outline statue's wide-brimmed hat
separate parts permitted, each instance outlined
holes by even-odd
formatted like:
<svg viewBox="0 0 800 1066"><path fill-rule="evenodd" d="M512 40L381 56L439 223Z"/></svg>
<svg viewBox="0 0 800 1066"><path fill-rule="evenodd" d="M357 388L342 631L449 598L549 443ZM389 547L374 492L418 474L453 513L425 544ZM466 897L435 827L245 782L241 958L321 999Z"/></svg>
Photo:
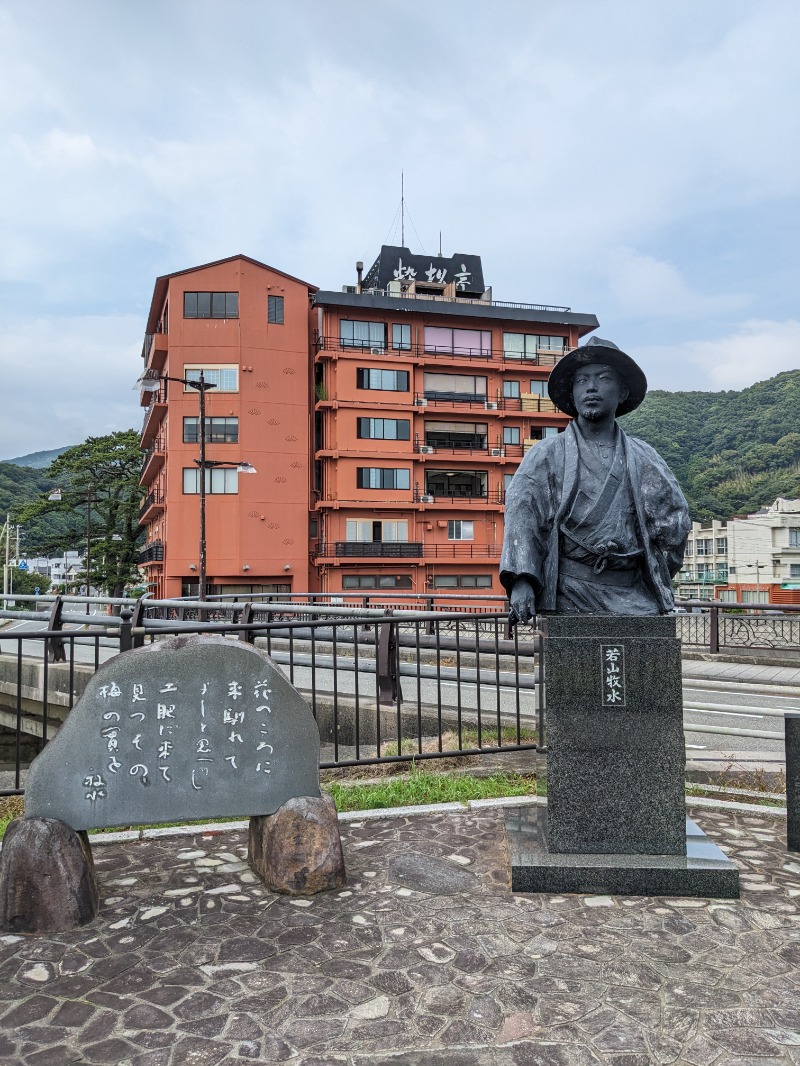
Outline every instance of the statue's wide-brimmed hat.
<svg viewBox="0 0 800 1066"><path fill-rule="evenodd" d="M646 376L636 362L610 341L594 337L583 346L577 348L557 362L548 380L548 393L550 398L559 409L573 417L578 417L573 400L573 383L576 372L581 367L592 364L601 364L610 366L618 373L628 389L628 396L619 404L616 412L617 416L631 412L640 405L647 392Z"/></svg>

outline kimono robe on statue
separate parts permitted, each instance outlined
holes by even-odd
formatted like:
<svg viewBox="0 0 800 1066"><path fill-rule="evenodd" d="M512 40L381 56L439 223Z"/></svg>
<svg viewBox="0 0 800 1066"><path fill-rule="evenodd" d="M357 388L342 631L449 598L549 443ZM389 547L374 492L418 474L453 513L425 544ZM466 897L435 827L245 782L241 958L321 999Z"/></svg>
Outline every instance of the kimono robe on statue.
<svg viewBox="0 0 800 1066"><path fill-rule="evenodd" d="M563 432L536 445L527 453L507 492L504 540L499 579L509 592L518 577L531 581L539 610L560 613L655 614L668 613L674 605L671 578L680 568L690 523L686 501L672 473L654 449L615 426L614 447L602 448L585 438L574 421Z"/></svg>

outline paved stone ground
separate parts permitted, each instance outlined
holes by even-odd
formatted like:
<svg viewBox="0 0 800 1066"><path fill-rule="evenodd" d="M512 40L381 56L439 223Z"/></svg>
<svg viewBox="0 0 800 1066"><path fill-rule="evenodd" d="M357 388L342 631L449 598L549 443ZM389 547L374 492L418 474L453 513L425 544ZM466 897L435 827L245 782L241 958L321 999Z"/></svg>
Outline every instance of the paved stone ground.
<svg viewBox="0 0 800 1066"><path fill-rule="evenodd" d="M406 1066L582 1066L591 1062L620 1066L800 1063L800 856L786 855L783 818L703 807L690 812L741 866L743 892L741 901L573 896L513 896L509 889L502 809L488 807L469 811L386 817L342 825L350 887L343 891L298 901L269 894L246 867L243 831L154 839L95 848L103 904L98 921L80 932L42 937L0 937L0 1062L5 1066L56 1066L73 1063L167 1066L294 1062L314 1065L388 1063Z"/></svg>

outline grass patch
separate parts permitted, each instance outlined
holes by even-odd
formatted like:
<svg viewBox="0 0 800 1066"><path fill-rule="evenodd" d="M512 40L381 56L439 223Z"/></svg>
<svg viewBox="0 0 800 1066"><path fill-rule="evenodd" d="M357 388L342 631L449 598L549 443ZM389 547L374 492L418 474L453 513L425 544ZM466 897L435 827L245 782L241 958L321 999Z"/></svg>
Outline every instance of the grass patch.
<svg viewBox="0 0 800 1066"><path fill-rule="evenodd" d="M477 777L436 773L414 768L409 776L376 783L350 784L331 782L327 787L340 812L452 802L465 802L476 799L536 795L538 783L534 776L514 773L500 773Z"/></svg>

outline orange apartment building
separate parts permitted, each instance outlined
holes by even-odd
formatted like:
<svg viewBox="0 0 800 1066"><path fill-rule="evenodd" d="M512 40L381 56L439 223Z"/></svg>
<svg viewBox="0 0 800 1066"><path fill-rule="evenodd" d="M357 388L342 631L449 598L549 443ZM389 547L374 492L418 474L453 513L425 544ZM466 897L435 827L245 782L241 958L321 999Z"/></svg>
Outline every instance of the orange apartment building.
<svg viewBox="0 0 800 1066"><path fill-rule="evenodd" d="M415 256L405 248L385 246L367 274L340 292L324 291L242 255L157 279L143 352L147 372L166 376L215 375L221 387L207 393L207 458L232 464L206 473L208 592L318 591L351 597L369 589L428 593L501 594L497 573L502 538L505 489L526 450L568 423L547 399L546 382L552 366L599 324L594 315L573 313L569 308L493 301L478 256ZM167 380L146 411L143 430L146 545L142 558L154 595L195 594L199 533L197 499L197 392ZM237 475L233 464L244 461L256 467L256 476Z"/></svg>
<svg viewBox="0 0 800 1066"><path fill-rule="evenodd" d="M253 593L307 589L311 387L308 324L313 286L243 255L157 278L142 352L148 377L193 379L203 369L205 380L217 385L206 393L206 459L218 465L206 470L206 532L209 593ZM162 380L158 393L141 392L146 409L142 431L143 465L141 483L145 497L141 517L147 542L140 558L152 594L160 598L197 594L199 546L198 392L176 380ZM249 462L256 474L238 473L236 465Z"/></svg>

